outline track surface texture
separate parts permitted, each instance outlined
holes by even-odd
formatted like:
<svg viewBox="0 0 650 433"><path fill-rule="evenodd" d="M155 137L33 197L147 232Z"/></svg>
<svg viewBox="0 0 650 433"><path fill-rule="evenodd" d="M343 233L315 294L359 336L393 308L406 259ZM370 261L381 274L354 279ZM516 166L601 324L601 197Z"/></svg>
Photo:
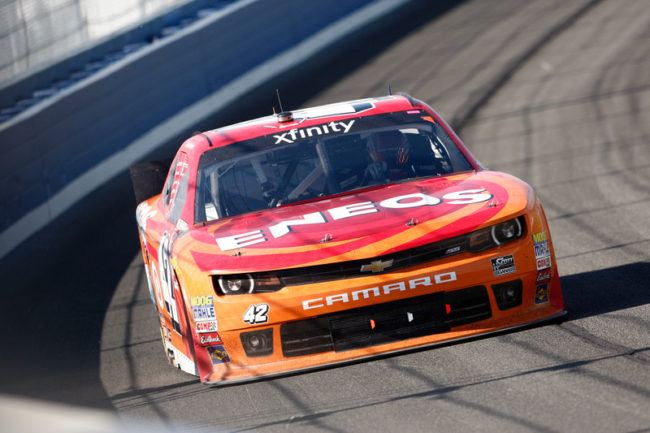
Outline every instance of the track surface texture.
<svg viewBox="0 0 650 433"><path fill-rule="evenodd" d="M328 77L313 77L328 85L299 104L306 106L383 94L386 84L428 102L449 121L475 155L489 168L514 174L532 185L542 200L550 223L568 312L566 320L486 338L295 375L221 388L202 386L196 378L169 367L162 351L156 314L150 300L139 252L132 203L124 204L125 180L115 182L84 203L87 208L73 212L15 253L41 264L35 271L17 260L1 272L11 292L1 311L13 350L2 358L1 392L115 409L124 419L147 420L154 431L178 426L185 431L347 431L624 432L650 431L650 182L650 11L646 0L560 0L470 0L426 18L377 52L357 55L365 60L345 69L345 58L334 59ZM82 228L72 237L65 228L72 223ZM71 249L58 250L62 242Z"/></svg>

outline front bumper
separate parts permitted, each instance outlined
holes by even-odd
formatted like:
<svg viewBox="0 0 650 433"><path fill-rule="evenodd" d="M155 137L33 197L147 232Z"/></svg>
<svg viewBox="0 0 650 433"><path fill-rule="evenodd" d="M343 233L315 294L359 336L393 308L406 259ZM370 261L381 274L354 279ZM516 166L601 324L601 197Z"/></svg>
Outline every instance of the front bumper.
<svg viewBox="0 0 650 433"><path fill-rule="evenodd" d="M224 384L325 366L418 348L431 346L520 327L560 317L565 313L559 278L553 257L550 268L538 272L531 242L522 240L479 255L459 256L408 270L375 278L374 285L369 281L349 290L351 280L338 282L341 289L348 288L342 293L335 287L303 286L301 292L288 290L276 299L268 295L263 301L268 302L274 319L265 324L244 328L218 330L230 362L199 362L200 380L212 384ZM260 356L246 347L242 335L263 332L270 337L271 349ZM493 259L511 255L515 258L516 272L496 276L491 264ZM513 287L514 298L503 299L503 287ZM434 275L443 275L438 285ZM362 295L380 293L380 298ZM197 347L197 356L206 349ZM453 281L446 280L453 271ZM541 273L547 273L548 277L540 278ZM425 281L432 284L416 284Z"/></svg>

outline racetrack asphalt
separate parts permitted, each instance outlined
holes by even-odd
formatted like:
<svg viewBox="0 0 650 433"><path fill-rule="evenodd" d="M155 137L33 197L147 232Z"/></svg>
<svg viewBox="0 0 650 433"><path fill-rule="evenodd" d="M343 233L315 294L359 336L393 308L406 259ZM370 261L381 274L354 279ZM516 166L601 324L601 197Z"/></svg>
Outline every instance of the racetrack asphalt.
<svg viewBox="0 0 650 433"><path fill-rule="evenodd" d="M155 430L174 422L191 431L396 431L621 432L650 431L650 75L650 11L643 0L558 1L554 0L513 1L466 1L450 9L421 14L411 22L394 23L402 29L372 47L356 46L346 56L356 58L347 68L340 57L321 75L313 75L304 95L291 91L282 103L307 106L383 94L388 83L429 103L454 126L473 153L488 167L516 175L532 185L544 204L555 246L568 314L565 321L455 344L328 369L221 388L204 387L194 377L170 368L165 360L139 254L131 193L126 175L103 188L77 208L40 233L3 263L0 276L6 295L0 308L7 349L1 358L0 392L115 410L126 419L148 420Z"/></svg>

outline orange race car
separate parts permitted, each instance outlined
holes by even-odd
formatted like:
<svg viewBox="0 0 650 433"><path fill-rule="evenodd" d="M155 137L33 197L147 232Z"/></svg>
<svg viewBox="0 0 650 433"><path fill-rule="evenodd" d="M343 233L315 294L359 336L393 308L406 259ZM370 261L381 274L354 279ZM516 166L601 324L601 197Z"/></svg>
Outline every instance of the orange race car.
<svg viewBox="0 0 650 433"><path fill-rule="evenodd" d="M182 144L165 178L155 163L132 167L136 195L145 198L136 211L145 268L152 297L158 311L165 351L172 365L215 385L326 365L486 334L560 317L565 311L549 228L541 205L531 186L507 174L490 171L481 166L446 123L426 104L404 93L287 112L194 135Z"/></svg>

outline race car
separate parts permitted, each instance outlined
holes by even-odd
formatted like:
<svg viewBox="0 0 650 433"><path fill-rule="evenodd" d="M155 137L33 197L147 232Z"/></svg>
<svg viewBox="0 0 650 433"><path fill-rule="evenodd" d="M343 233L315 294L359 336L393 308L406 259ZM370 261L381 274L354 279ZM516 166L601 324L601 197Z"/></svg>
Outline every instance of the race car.
<svg viewBox="0 0 650 433"><path fill-rule="evenodd" d="M470 338L559 318L566 313L549 228L541 203L530 185L510 175L488 170L479 163L443 119L424 102L402 93L285 112L193 135L181 145L167 172L159 163L132 167L136 196L146 199L137 206L136 216L149 289L159 317L164 350L171 364L209 384L224 384L314 368Z"/></svg>

